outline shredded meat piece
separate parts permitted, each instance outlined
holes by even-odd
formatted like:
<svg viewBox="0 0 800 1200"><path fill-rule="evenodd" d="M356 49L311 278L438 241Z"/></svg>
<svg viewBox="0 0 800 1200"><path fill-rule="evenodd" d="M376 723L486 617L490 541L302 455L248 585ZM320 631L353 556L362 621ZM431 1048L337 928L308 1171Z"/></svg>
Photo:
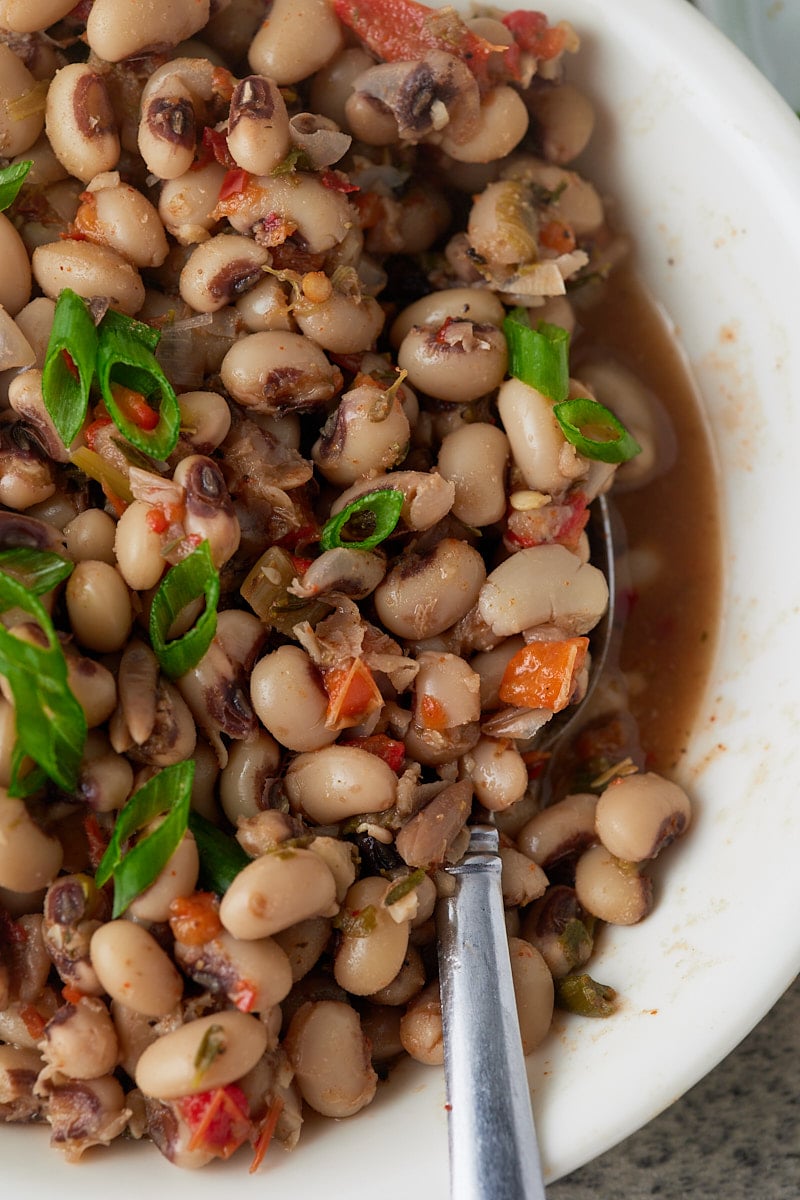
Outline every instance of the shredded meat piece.
<svg viewBox="0 0 800 1200"><path fill-rule="evenodd" d="M398 643L362 618L356 604L345 596L336 596L337 610L318 624L314 630L306 621L294 627L295 636L318 667L334 667L349 659L361 658L372 671L385 674L394 688L399 692L410 686L418 671L418 664L404 655Z"/></svg>

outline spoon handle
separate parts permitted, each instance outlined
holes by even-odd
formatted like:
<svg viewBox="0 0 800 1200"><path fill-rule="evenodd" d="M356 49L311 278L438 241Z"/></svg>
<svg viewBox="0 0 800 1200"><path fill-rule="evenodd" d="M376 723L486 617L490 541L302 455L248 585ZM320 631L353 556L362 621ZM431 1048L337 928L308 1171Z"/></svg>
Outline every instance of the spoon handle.
<svg viewBox="0 0 800 1200"><path fill-rule="evenodd" d="M545 1194L517 1016L504 919L497 831L491 827L473 827L468 852L458 864L448 869L455 882L454 896L441 899L438 912L440 983L442 1000L452 1200L544 1200Z"/></svg>

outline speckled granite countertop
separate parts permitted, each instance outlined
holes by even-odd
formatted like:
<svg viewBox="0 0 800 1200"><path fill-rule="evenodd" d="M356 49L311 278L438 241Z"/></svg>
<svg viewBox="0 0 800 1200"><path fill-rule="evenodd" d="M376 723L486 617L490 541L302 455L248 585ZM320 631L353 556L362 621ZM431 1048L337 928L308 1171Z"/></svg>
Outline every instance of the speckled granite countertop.
<svg viewBox="0 0 800 1200"><path fill-rule="evenodd" d="M644 1200L651 1197L667 1200L793 1200L800 1198L800 978L747 1038L715 1070L647 1126L593 1162L547 1188L548 1200Z"/></svg>

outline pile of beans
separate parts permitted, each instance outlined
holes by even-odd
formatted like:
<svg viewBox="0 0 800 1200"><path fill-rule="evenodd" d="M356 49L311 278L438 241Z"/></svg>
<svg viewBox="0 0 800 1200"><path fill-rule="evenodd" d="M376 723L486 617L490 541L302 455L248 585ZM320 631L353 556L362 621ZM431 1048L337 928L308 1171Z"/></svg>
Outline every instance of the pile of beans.
<svg viewBox="0 0 800 1200"><path fill-rule="evenodd" d="M487 14L464 22L408 4L409 36L387 29L384 5L304 0L175 0L0 0L0 153L4 164L33 162L19 195L0 220L0 547L45 550L74 565L67 581L41 598L60 635L69 683L89 726L74 795L46 781L26 797L8 795L18 741L13 690L0 682L0 1119L50 1122L52 1143L71 1160L122 1135L150 1138L172 1163L194 1168L252 1142L259 1160L271 1138L290 1149L299 1138L305 1106L337 1119L358 1113L401 1054L435 1065L443 1060L433 911L467 842L470 822L497 817L512 961L526 1053L547 1035L555 1002L597 1016L614 1008L609 990L585 974L599 922L635 923L653 904L646 864L689 823L689 801L677 786L650 773L611 719L583 734L578 767L545 808L539 780L548 763L535 738L553 711L502 700L509 665L526 647L587 637L607 608L607 583L588 555L587 506L611 486L615 465L586 458L563 436L547 396L509 374L504 315L514 306L572 333L577 323L567 287L594 289L621 254L597 191L570 166L592 134L593 106L563 75L578 38L570 26ZM66 287L85 299L98 323L110 307L161 332L156 354L177 394L182 430L167 461L151 459L122 438L96 394L75 442L63 445L42 391L42 374L56 303ZM201 839L188 829L169 862L120 915L112 917L113 883L96 884L96 867L130 798L162 770L193 760L192 808L240 856L232 879L209 887ZM166 572L206 541L222 589L215 636L200 661L174 679L164 673L148 637L150 604ZM319 545L325 523L357 500L387 490L403 498L392 534L370 549ZM42 630L16 609L1 615L16 636L40 645ZM651 459L646 423L633 411L624 417ZM564 702L580 701L591 665L587 658ZM197 604L171 629L174 638L197 618ZM637 460L621 469L635 485ZM570 396L592 394L573 379Z"/></svg>

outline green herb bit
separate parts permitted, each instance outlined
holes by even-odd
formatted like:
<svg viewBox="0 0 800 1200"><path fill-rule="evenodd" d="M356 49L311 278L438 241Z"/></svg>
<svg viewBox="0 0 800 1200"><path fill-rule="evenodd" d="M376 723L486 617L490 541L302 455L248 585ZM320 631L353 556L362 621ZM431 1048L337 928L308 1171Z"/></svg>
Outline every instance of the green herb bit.
<svg viewBox="0 0 800 1200"><path fill-rule="evenodd" d="M312 165L307 153L301 147L294 146L287 154L270 172L270 176L277 177L285 175L292 174L299 170L308 170L312 169Z"/></svg>
<svg viewBox="0 0 800 1200"><path fill-rule="evenodd" d="M152 646L162 670L172 679L178 678L197 664L209 648L216 631L220 583L219 573L214 566L208 542L204 541L199 547L169 570L156 591L151 607L149 628ZM175 619L187 605L201 596L205 596L205 608L192 627L181 636L168 642L167 635Z"/></svg>
<svg viewBox="0 0 800 1200"><path fill-rule="evenodd" d="M160 334L149 326L132 320L110 310L101 322L96 360L97 377L108 413L121 433L136 448L158 461L166 460L176 447L180 431L180 411L176 395L153 352ZM123 411L114 394L114 385L119 385L140 394L152 408L157 406L157 423L153 429L143 427Z"/></svg>
<svg viewBox="0 0 800 1200"><path fill-rule="evenodd" d="M641 447L625 427L607 407L589 398L576 398L555 405L553 411L565 437L582 456L591 460L617 464L627 462L641 452Z"/></svg>
<svg viewBox="0 0 800 1200"><path fill-rule="evenodd" d="M540 392L551 400L557 402L566 400L569 393L569 332L558 326L540 321L536 329L531 328L526 308L514 308L503 321L503 331L507 341L509 353L509 373Z"/></svg>
<svg viewBox="0 0 800 1200"><path fill-rule="evenodd" d="M425 877L425 871L419 868L398 880L394 885L387 893L384 902L385 906L391 906L406 896L419 886Z"/></svg>
<svg viewBox="0 0 800 1200"><path fill-rule="evenodd" d="M10 165L0 169L0 211L7 209L15 200L32 166L32 159Z"/></svg>
<svg viewBox="0 0 800 1200"><path fill-rule="evenodd" d="M189 813L188 826L195 838L200 864L200 884L204 889L222 896L239 873L251 860L236 840L194 810Z"/></svg>
<svg viewBox="0 0 800 1200"><path fill-rule="evenodd" d="M371 550L385 540L395 529L399 520L404 501L403 493L395 489L381 489L358 498L329 520L323 528L320 539L321 549L326 550L342 546L363 550Z"/></svg>
<svg viewBox="0 0 800 1200"><path fill-rule="evenodd" d="M558 938L558 943L564 957L565 962L572 968L585 963L593 947L593 939L590 931L582 920L576 917L572 917L566 923Z"/></svg>
<svg viewBox="0 0 800 1200"><path fill-rule="evenodd" d="M617 992L611 987L597 982L585 973L576 975L568 975L555 981L557 1002L559 1007L583 1016L604 1018L613 1015L617 1007L616 1000Z"/></svg>
<svg viewBox="0 0 800 1200"><path fill-rule="evenodd" d="M201 1041L195 1056L193 1063L196 1072L194 1082L199 1085L203 1076L209 1069L218 1056L227 1050L227 1041L223 1027L218 1024L212 1024L208 1028Z"/></svg>
<svg viewBox="0 0 800 1200"><path fill-rule="evenodd" d="M343 907L333 921L333 927L345 936L358 938L367 937L376 928L377 918L375 907L370 904L359 910L350 910Z"/></svg>
<svg viewBox="0 0 800 1200"><path fill-rule="evenodd" d="M15 796L28 795L44 782L41 772L67 793L75 790L87 729L84 711L68 686L68 671L62 648L49 616L41 603L21 581L0 570L0 613L18 607L31 616L42 630L47 642L45 647L25 641L0 625L0 674L4 676L13 695L17 741L12 762L9 794ZM21 771L26 755L33 760L41 771L32 778L23 779Z"/></svg>
<svg viewBox="0 0 800 1200"><path fill-rule="evenodd" d="M109 845L98 867L95 878L98 888L113 878L114 886L113 918L120 916L137 896L154 882L179 845L187 830L195 763L189 760L165 768L145 783L130 799L120 811ZM133 835L160 816L165 814L163 822L126 851L125 844Z"/></svg>
<svg viewBox="0 0 800 1200"><path fill-rule="evenodd" d="M68 577L74 568L74 564L52 552L36 550L28 547L17 547L0 551L0 570L16 578L32 594L38 596L43 595L51 591Z"/></svg>
<svg viewBox="0 0 800 1200"><path fill-rule="evenodd" d="M98 342L97 330L85 301L68 287L60 293L56 305L53 324L46 352L42 376L42 392L45 406L65 447L69 447L79 432L86 417L94 373Z"/></svg>

